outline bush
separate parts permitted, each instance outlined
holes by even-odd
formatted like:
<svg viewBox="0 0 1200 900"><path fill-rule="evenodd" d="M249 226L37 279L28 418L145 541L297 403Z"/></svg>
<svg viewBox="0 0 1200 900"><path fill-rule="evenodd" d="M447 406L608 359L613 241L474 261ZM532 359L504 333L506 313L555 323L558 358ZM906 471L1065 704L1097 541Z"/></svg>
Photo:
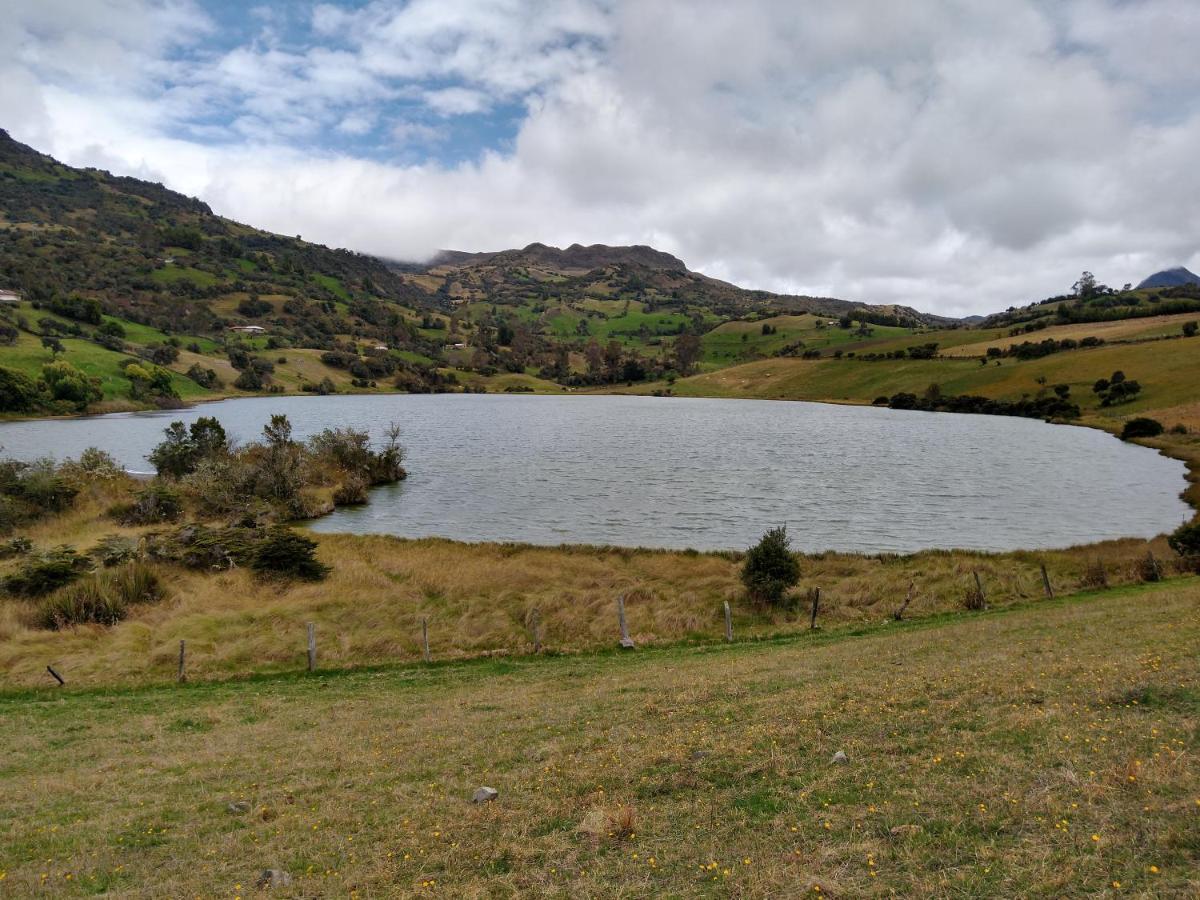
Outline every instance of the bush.
<svg viewBox="0 0 1200 900"><path fill-rule="evenodd" d="M1200 557L1200 518L1181 526L1168 537L1168 543L1173 550L1182 557Z"/></svg>
<svg viewBox="0 0 1200 900"><path fill-rule="evenodd" d="M22 556L31 552L33 548L32 541L24 537L15 537L5 542L0 543L0 559L4 559L16 556Z"/></svg>
<svg viewBox="0 0 1200 900"><path fill-rule="evenodd" d="M127 608L108 591L99 577L93 576L77 584L66 587L39 603L34 618L35 624L39 627L51 630L59 630L73 625L90 623L108 626L114 625L126 616Z"/></svg>
<svg viewBox="0 0 1200 900"><path fill-rule="evenodd" d="M35 617L36 624L44 628L55 630L80 624L114 625L126 616L131 606L159 602L167 594L157 574L143 563L130 562L115 571L95 574L80 582L63 588L39 603Z"/></svg>
<svg viewBox="0 0 1200 900"><path fill-rule="evenodd" d="M183 512L183 502L178 492L160 483L153 483L136 494L136 500L131 503L120 504L111 508L108 514L122 524L132 526L155 524L175 521L179 519Z"/></svg>
<svg viewBox="0 0 1200 900"><path fill-rule="evenodd" d="M7 576L3 582L5 592L16 596L39 597L61 588L78 578L87 568L87 558L80 557L72 547L62 546L50 552L34 556L25 561L21 568Z"/></svg>
<svg viewBox="0 0 1200 900"><path fill-rule="evenodd" d="M367 485L364 479L355 472L346 477L342 484L336 490L333 498L336 506L362 505L368 503Z"/></svg>
<svg viewBox="0 0 1200 900"><path fill-rule="evenodd" d="M1137 438L1147 438L1161 435L1164 431L1164 426L1157 420L1146 417L1139 417L1127 421L1124 425L1121 434L1121 439L1126 441Z"/></svg>
<svg viewBox="0 0 1200 900"><path fill-rule="evenodd" d="M315 558L316 542L285 528L276 528L270 530L254 549L251 565L258 573L295 577L306 580L319 580L325 577L330 570Z"/></svg>
<svg viewBox="0 0 1200 900"><path fill-rule="evenodd" d="M799 581L800 574L799 563L790 550L790 541L786 534L786 526L781 526L766 532L758 544L748 550L740 578L751 596L756 602L774 605L781 603L787 591Z"/></svg>
<svg viewBox="0 0 1200 900"><path fill-rule="evenodd" d="M137 544L133 539L120 535L108 535L103 538L88 552L88 556L101 565L108 568L130 561L137 555Z"/></svg>
<svg viewBox="0 0 1200 900"><path fill-rule="evenodd" d="M21 412L30 411L36 408L39 402L39 393L36 383L22 372L11 368L0 366L0 412Z"/></svg>
<svg viewBox="0 0 1200 900"><path fill-rule="evenodd" d="M65 360L46 364L42 369L42 380L46 384L48 392L53 399L74 405L76 409L83 410L91 403L103 399L99 378L90 377Z"/></svg>

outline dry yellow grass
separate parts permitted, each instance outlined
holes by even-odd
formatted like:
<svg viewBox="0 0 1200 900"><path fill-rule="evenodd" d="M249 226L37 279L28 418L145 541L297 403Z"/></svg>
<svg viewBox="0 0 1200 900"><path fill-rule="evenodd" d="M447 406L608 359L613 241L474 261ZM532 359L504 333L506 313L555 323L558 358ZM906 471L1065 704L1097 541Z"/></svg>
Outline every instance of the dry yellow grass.
<svg viewBox="0 0 1200 900"><path fill-rule="evenodd" d="M314 584L265 581L244 570L208 574L163 567L172 598L164 604L138 609L132 618L112 628L83 626L57 633L24 627L29 607L22 600L0 600L0 674L10 684L38 684L46 681L45 665L53 662L79 684L107 684L172 678L179 639L188 640L190 669L198 678L294 669L303 662L305 622L317 624L322 664L339 667L420 659L421 619L428 619L433 653L440 659L532 652L535 609L541 643L548 651L569 652L612 646L616 640L615 598L625 595L630 629L638 644L719 640L723 630L723 601L732 604L738 637L760 637L809 629L809 608L772 612L747 603L739 577L740 562L731 555L597 548L546 548L520 545L464 544L436 539L410 541L378 536L318 535L320 558L334 568L328 580ZM914 586L908 617L956 610L979 572L990 603L999 606L1044 596L1039 566L1044 562L1058 593L1079 591L1095 563L1102 564L1111 585L1136 582L1148 550L1169 565L1173 555L1161 538L1153 542L1130 540L1044 553L989 554L939 551L892 557L828 554L801 558L802 578L797 594L821 587L819 622L826 629L881 622L891 616ZM71 542L86 550L103 534L115 531L97 501L57 524L48 521L30 533L41 544Z"/></svg>
<svg viewBox="0 0 1200 900"><path fill-rule="evenodd" d="M808 638L767 644L434 666L123 691L46 691L0 696L0 730L5 736L0 894L15 897L251 897L263 870L283 870L292 882L268 893L279 897L511 897L1193 897L1200 891L1200 770L1194 763L1200 718L1199 583L1194 580L924 625L880 626L858 639ZM499 790L496 802L472 806L470 794L485 783ZM850 757L845 766L830 763L838 749Z"/></svg>
<svg viewBox="0 0 1200 900"><path fill-rule="evenodd" d="M1026 341L1037 342L1049 339L1060 340L1069 339L1078 340L1092 336L1108 341L1125 340L1181 333L1182 323L1198 320L1196 312L1171 315L1119 320L1108 322L1082 323L1054 326L1032 333L949 347L941 351L942 355L961 357L981 357L991 347L1006 349L1011 345Z"/></svg>

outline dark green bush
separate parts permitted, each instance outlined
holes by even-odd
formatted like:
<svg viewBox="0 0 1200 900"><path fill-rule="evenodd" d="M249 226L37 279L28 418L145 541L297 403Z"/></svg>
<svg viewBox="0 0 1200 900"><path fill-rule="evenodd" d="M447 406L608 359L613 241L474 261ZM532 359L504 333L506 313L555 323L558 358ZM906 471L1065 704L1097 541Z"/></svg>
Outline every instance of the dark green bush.
<svg viewBox="0 0 1200 900"><path fill-rule="evenodd" d="M1164 426L1156 420L1148 417L1139 417L1127 421L1124 425L1121 434L1121 440L1127 440L1160 436L1164 431Z"/></svg>
<svg viewBox="0 0 1200 900"><path fill-rule="evenodd" d="M1168 543L1175 552L1184 557L1200 556L1200 518L1181 526L1168 537Z"/></svg>
<svg viewBox="0 0 1200 900"><path fill-rule="evenodd" d="M766 532L758 544L748 550L741 574L741 579L752 599L760 603L776 605L782 602L788 590L799 581L800 573L799 563L790 550L790 541L786 534L786 526L781 526Z"/></svg>
<svg viewBox="0 0 1200 900"><path fill-rule="evenodd" d="M86 558L79 556L73 547L62 546L52 551L30 557L17 571L10 574L4 579L3 585L6 592L15 596L34 597L43 596L72 582L85 572L88 566Z"/></svg>
<svg viewBox="0 0 1200 900"><path fill-rule="evenodd" d="M109 515L122 524L133 526L177 521L183 513L183 502L178 492L162 483L151 483L148 487L136 493L134 502L115 505L109 511Z"/></svg>
<svg viewBox="0 0 1200 900"><path fill-rule="evenodd" d="M100 540L89 552L88 556L104 567L109 568L134 559L137 554L137 544L133 539L120 535L108 535Z"/></svg>
<svg viewBox="0 0 1200 900"><path fill-rule="evenodd" d="M28 538L22 537L15 537L0 544L0 559L26 555L31 552L33 547L32 543Z"/></svg>
<svg viewBox="0 0 1200 900"><path fill-rule="evenodd" d="M285 528L273 528L255 546L251 565L259 574L280 575L308 580L320 580L328 574L329 568L318 561L315 556L316 542Z"/></svg>

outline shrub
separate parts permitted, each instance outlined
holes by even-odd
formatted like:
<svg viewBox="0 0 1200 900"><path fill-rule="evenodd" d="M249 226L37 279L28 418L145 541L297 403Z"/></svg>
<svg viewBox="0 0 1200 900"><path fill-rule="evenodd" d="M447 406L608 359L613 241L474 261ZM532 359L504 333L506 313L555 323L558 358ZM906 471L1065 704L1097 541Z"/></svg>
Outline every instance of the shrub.
<svg viewBox="0 0 1200 900"><path fill-rule="evenodd" d="M131 560L137 555L137 544L133 539L120 535L108 535L103 538L89 551L88 556L98 563L107 568L112 567Z"/></svg>
<svg viewBox="0 0 1200 900"><path fill-rule="evenodd" d="M194 471L202 460L225 455L229 452L229 443L226 433L216 417L202 417L186 428L181 421L172 422L164 431L165 439L152 450L148 457L159 475L178 479Z"/></svg>
<svg viewBox="0 0 1200 900"><path fill-rule="evenodd" d="M36 625L44 629L59 630L73 625L91 623L108 626L114 625L125 616L127 608L108 592L99 577L93 576L77 584L66 587L41 601L38 605L34 619Z"/></svg>
<svg viewBox="0 0 1200 900"><path fill-rule="evenodd" d="M328 574L329 568L318 561L315 556L316 542L285 528L274 528L254 548L251 566L259 573L294 577L306 580L320 580Z"/></svg>
<svg viewBox="0 0 1200 900"><path fill-rule="evenodd" d="M131 503L119 504L110 509L109 515L124 525L137 526L177 521L183 512L183 504L179 493L166 485L155 482L136 494L136 500Z"/></svg>
<svg viewBox="0 0 1200 900"><path fill-rule="evenodd" d="M62 546L52 551L33 556L26 560L20 569L8 575L3 582L4 590L12 595L28 597L39 597L61 588L78 578L87 569L87 560L77 554L73 547Z"/></svg>
<svg viewBox="0 0 1200 900"><path fill-rule="evenodd" d="M114 625L126 616L131 606L158 602L167 595L158 575L144 563L130 562L115 571L94 574L76 584L66 586L40 602L35 615L35 622L41 627L54 630L80 624Z"/></svg>
<svg viewBox="0 0 1200 900"><path fill-rule="evenodd" d="M1182 332L1185 337L1194 337L1200 329L1200 324L1196 321L1188 321L1182 325Z"/></svg>
<svg viewBox="0 0 1200 900"><path fill-rule="evenodd" d="M0 411L7 412L23 412L35 409L39 401L39 393L36 383L22 372L11 368L0 366Z"/></svg>
<svg viewBox="0 0 1200 900"><path fill-rule="evenodd" d="M99 378L90 377L65 360L46 364L42 369L42 380L46 384L48 392L53 399L74 405L78 410L83 410L91 403L103 399Z"/></svg>
<svg viewBox="0 0 1200 900"><path fill-rule="evenodd" d="M1138 417L1125 422L1121 434L1121 439L1126 441L1137 438L1147 438L1161 435L1164 431L1164 426L1157 420L1146 417Z"/></svg>
<svg viewBox="0 0 1200 900"><path fill-rule="evenodd" d="M365 480L356 473L350 473L336 490L333 498L336 506L362 505L368 503L367 485Z"/></svg>
<svg viewBox="0 0 1200 900"><path fill-rule="evenodd" d="M799 563L790 550L790 541L786 533L786 526L780 526L766 532L757 544L748 550L741 574L741 579L752 599L757 602L775 605L781 603L787 591L799 581L800 573Z"/></svg>
<svg viewBox="0 0 1200 900"><path fill-rule="evenodd" d="M1171 548L1179 555L1185 557L1200 556L1200 518L1189 523L1182 525L1168 537L1168 542Z"/></svg>
<svg viewBox="0 0 1200 900"><path fill-rule="evenodd" d="M1109 585L1106 569L1101 561L1097 559L1089 562L1080 579L1080 588L1096 590L1106 589Z"/></svg>
<svg viewBox="0 0 1200 900"><path fill-rule="evenodd" d="M33 545L31 541L27 538L18 536L0 544L0 559L26 555L32 551Z"/></svg>

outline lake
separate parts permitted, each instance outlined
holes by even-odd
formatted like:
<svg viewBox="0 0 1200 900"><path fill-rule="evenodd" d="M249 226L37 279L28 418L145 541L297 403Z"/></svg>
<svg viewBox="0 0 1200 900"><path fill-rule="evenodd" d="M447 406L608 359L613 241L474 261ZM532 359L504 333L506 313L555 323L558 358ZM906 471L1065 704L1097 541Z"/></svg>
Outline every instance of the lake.
<svg viewBox="0 0 1200 900"><path fill-rule="evenodd" d="M392 420L402 425L409 479L402 484L375 489L366 507L343 509L310 525L313 530L544 544L585 543L696 549L744 549L773 525L786 524L796 549L807 551L907 552L929 548L1016 549L1058 547L1118 537L1149 537L1175 528L1191 514L1178 495L1185 487L1183 463L1095 430L1017 418L931 413L798 402L601 396L562 397L453 394L250 398L203 405L188 410L0 423L3 454L23 459L76 456L89 445L105 449L131 470L149 470L145 457L169 422L216 415L231 435L243 441L255 438L272 413L287 413L300 439L328 427L366 428L377 438Z"/></svg>

